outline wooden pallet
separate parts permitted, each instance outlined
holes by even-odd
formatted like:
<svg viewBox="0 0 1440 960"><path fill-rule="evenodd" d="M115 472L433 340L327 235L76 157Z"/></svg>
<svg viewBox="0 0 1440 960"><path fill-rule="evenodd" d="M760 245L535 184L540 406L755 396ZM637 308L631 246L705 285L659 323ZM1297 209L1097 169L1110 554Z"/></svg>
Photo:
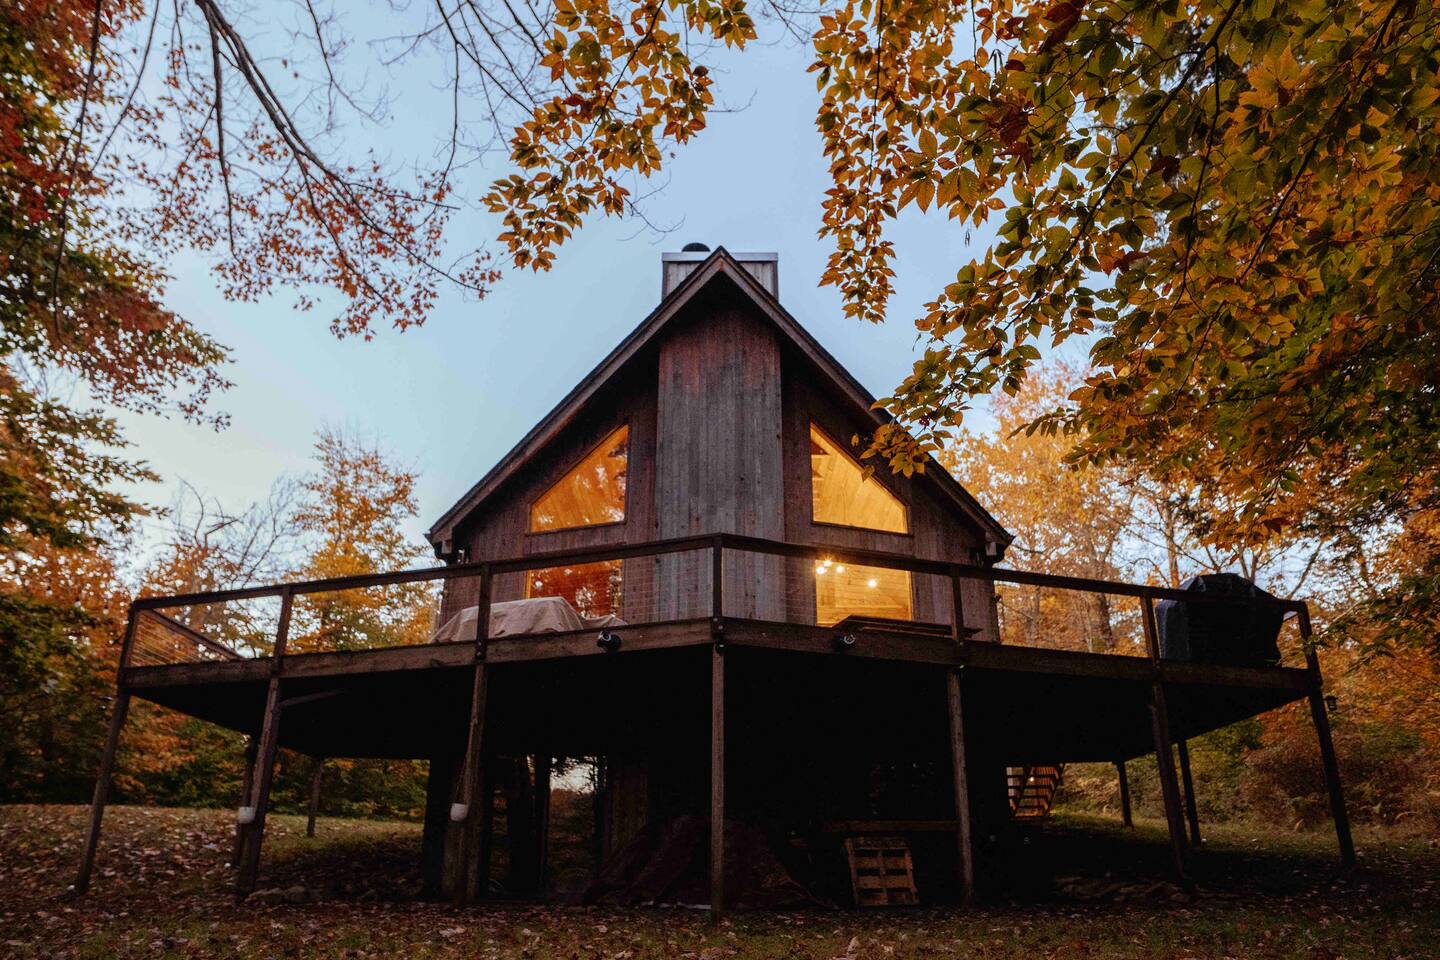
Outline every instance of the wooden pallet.
<svg viewBox="0 0 1440 960"><path fill-rule="evenodd" d="M918 903L911 855L907 840L895 837L851 837L844 842L849 862L855 905L860 906L878 906L913 905Z"/></svg>

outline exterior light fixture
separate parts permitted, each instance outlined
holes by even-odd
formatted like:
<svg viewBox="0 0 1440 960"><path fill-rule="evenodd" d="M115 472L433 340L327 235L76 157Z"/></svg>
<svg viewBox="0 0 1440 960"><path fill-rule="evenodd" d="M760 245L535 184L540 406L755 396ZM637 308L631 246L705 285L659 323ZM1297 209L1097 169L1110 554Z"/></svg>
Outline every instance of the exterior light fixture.
<svg viewBox="0 0 1440 960"><path fill-rule="evenodd" d="M817 575L823 575L827 572L827 568L824 564L816 565L815 571Z"/></svg>
<svg viewBox="0 0 1440 960"><path fill-rule="evenodd" d="M832 647L838 652L843 652L853 647L856 643L856 638L854 634L848 633L843 633L835 635L831 639Z"/></svg>
<svg viewBox="0 0 1440 960"><path fill-rule="evenodd" d="M601 631L597 639L596 646L608 653L616 651L620 648L622 642L619 635L611 631Z"/></svg>
<svg viewBox="0 0 1440 960"><path fill-rule="evenodd" d="M878 581L874 578L872 578L867 581L867 588L873 589L877 587Z"/></svg>

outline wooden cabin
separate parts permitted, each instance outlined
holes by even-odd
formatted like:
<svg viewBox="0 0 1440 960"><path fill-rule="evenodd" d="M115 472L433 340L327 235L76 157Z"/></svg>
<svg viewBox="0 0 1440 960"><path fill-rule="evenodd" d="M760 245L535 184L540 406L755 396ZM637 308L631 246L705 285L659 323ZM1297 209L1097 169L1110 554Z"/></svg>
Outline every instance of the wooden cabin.
<svg viewBox="0 0 1440 960"><path fill-rule="evenodd" d="M1177 874L1199 836L1184 740L1297 699L1310 699L1343 853L1352 855L1314 655L1303 667L1162 661L1153 602L1225 602L1162 588L1024 573L998 567L1011 536L938 464L908 478L863 468L863 440L883 419L869 393L780 305L776 256L690 249L664 256L658 307L428 531L442 567L139 601L131 612L113 719L77 886L88 884L116 744L131 697L141 697L252 735L252 762L239 809L237 891L255 887L275 752L282 747L319 757L404 757L431 763L422 864L431 887L461 901L488 895L539 896L545 889L549 779L554 763L582 758L595 765L595 898L707 900L718 916L724 903L952 902L1002 882L1017 823L1046 803L1061 764L1086 760L1117 764L1152 753L1158 763ZM288 650L292 608L312 595L434 581L443 584L433 642L371 649ZM1061 650L999 643L995 582L1115 595L1138 603L1145 632L1132 653ZM240 651L195 627L185 612L210 604L279 602L273 645ZM1278 600L1274 609L1310 630L1304 603ZM509 869L499 877L496 820L502 810ZM661 894L635 885L659 875L669 884Z"/></svg>

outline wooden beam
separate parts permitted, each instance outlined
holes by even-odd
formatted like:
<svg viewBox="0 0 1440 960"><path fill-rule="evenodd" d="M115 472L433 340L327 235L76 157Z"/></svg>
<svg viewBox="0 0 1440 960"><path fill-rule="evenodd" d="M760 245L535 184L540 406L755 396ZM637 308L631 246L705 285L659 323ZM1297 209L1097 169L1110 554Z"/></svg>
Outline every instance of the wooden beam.
<svg viewBox="0 0 1440 960"><path fill-rule="evenodd" d="M956 839L963 904L973 903L976 893L976 884L971 817L971 801L968 781L967 758L964 726L961 670L957 669L947 670L947 692L949 728L956 816Z"/></svg>
<svg viewBox="0 0 1440 960"><path fill-rule="evenodd" d="M314 838L316 834L316 821L320 808L324 767L325 762L323 757L315 757L313 764L308 811L306 834L307 838Z"/></svg>
<svg viewBox="0 0 1440 960"><path fill-rule="evenodd" d="M1152 698L1149 706L1152 723L1152 732L1175 871L1181 883L1188 886L1187 847L1179 787L1175 771L1169 715L1164 686L1158 668L1160 657L1159 639L1152 601L1148 596L1140 600L1143 626L1152 661L1157 668L1152 685Z"/></svg>
<svg viewBox="0 0 1440 960"><path fill-rule="evenodd" d="M244 766L238 807L248 805L253 787L253 780L258 752L259 740L258 734L248 735L243 760ZM230 866L238 868L243 848L244 826L237 822L235 827Z"/></svg>
<svg viewBox="0 0 1440 960"><path fill-rule="evenodd" d="M131 695L121 682L117 680L117 691L113 701L110 722L93 792L91 808L74 887L76 894L83 896L88 890L101 832L104 811L112 778L119 740L127 714ZM136 613L132 608L128 619L121 660L122 666L135 629Z"/></svg>
<svg viewBox="0 0 1440 960"><path fill-rule="evenodd" d="M1201 839L1198 816L1198 811L1192 775L1187 741L1182 738L1177 743L1182 787L1191 845L1197 847L1201 844Z"/></svg>
<svg viewBox="0 0 1440 960"><path fill-rule="evenodd" d="M1297 614L1300 635L1306 646L1307 669L1312 680L1308 694L1309 705L1321 755L1322 767L1330 803L1331 811L1342 861L1347 867L1356 864L1356 857L1337 759L1333 744L1326 705L1323 695L1323 680L1316 651L1312 643L1312 628L1307 607L1301 605Z"/></svg>
<svg viewBox="0 0 1440 960"><path fill-rule="evenodd" d="M1117 771L1121 808L1123 826L1133 828L1133 823L1131 798L1126 768L1124 759L1114 762Z"/></svg>
<svg viewBox="0 0 1440 960"><path fill-rule="evenodd" d="M537 851L536 855L537 865L537 891L543 893L546 885L548 860L552 762L550 756L537 756L535 762L536 771L535 778L535 812Z"/></svg>
<svg viewBox="0 0 1440 960"><path fill-rule="evenodd" d="M283 593L272 662L272 674L269 678L254 771L252 775L252 789L247 805L253 812L251 822L244 826L236 883L236 898L242 900L255 890L275 761L278 751L281 683L279 667L284 657L293 605L293 595L287 591Z"/></svg>
<svg viewBox="0 0 1440 960"><path fill-rule="evenodd" d="M477 592L476 638L472 648L473 668L471 697L466 750L461 770L459 801L464 811L463 819L454 825L459 834L454 845L456 861L452 872L452 900L456 906L463 906L484 889L479 882L480 873L475 864L478 844L476 835L480 829L475 807L477 800L490 804L490 791L485 776L483 736L488 696L488 678L486 664L490 610L491 573L489 567L482 567Z"/></svg>
<svg viewBox="0 0 1440 960"><path fill-rule="evenodd" d="M718 920L723 916L725 863L724 855L725 781L725 665L724 656L718 644L712 649L711 666L711 690L710 841L709 864L710 907L712 920Z"/></svg>

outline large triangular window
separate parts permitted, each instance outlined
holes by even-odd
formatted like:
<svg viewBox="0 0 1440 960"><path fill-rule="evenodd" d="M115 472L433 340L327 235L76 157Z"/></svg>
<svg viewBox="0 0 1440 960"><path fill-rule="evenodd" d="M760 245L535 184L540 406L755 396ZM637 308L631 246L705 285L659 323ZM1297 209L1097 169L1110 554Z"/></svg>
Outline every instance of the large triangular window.
<svg viewBox="0 0 1440 960"><path fill-rule="evenodd" d="M908 519L905 505L879 481L866 475L859 463L813 424L809 427L812 470L812 519L816 522L898 533L908 533Z"/></svg>
<svg viewBox="0 0 1440 960"><path fill-rule="evenodd" d="M628 426L622 426L610 434L574 468L532 504L529 529L534 532L616 523L625 520L626 480L628 457Z"/></svg>

